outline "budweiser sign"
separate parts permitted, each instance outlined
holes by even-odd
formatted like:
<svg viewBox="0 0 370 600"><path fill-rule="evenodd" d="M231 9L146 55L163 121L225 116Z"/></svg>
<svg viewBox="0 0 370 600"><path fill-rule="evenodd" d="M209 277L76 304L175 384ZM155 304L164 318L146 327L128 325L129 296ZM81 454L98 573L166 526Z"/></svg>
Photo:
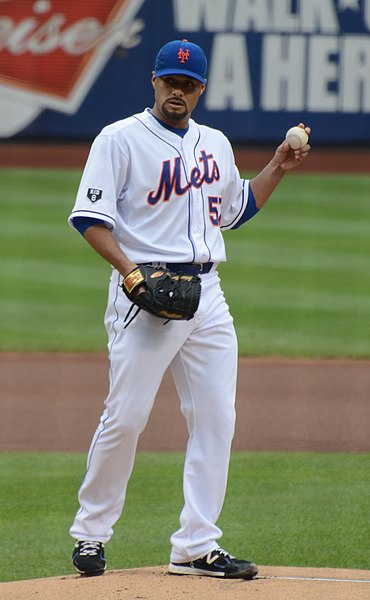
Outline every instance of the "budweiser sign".
<svg viewBox="0 0 370 600"><path fill-rule="evenodd" d="M135 17L145 0L76 0L0 0L0 135L7 136L14 134L28 124L45 108L49 108L71 114L76 111L116 47L131 48L139 44L143 22Z"/></svg>

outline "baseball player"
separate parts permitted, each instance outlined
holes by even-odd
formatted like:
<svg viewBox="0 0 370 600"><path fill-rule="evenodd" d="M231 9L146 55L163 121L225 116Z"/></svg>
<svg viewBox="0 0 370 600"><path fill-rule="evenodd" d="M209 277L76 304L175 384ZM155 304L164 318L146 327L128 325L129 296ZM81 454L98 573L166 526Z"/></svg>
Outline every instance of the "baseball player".
<svg viewBox="0 0 370 600"><path fill-rule="evenodd" d="M171 537L169 573L252 579L259 571L253 562L236 558L220 547L221 531L217 523L224 501L235 418L235 400L238 353L233 321L220 286L217 265L226 260L222 231L240 227L260 210L286 172L302 163L310 149L309 145L294 152L285 140L276 150L271 162L251 181L240 179L229 140L219 131L198 124L190 117L206 87L207 58L199 46L186 40L175 40L164 45L157 54L152 79L155 106L104 128L94 141L81 180L76 201L69 220L96 252L113 266L105 318L110 362L110 386L104 409L89 450L86 473L79 491L80 507L69 532L76 541L72 563L83 575L100 575L106 568L104 549L122 512L139 436L145 427L164 373L170 366L189 433L183 475L184 504L178 529ZM193 318L178 320L161 318L144 309L127 319L138 295L146 293L147 285L140 269L141 264L201 278L201 293L198 307Z"/></svg>

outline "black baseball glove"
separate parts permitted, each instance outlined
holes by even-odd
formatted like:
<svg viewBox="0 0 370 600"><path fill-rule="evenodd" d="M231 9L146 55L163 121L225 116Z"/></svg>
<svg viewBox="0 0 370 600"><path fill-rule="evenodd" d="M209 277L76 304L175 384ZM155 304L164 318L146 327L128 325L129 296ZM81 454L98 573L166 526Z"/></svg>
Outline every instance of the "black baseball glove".
<svg viewBox="0 0 370 600"><path fill-rule="evenodd" d="M127 297L138 307L160 318L168 320L190 320L194 315L199 305L201 290L200 277L179 273L173 274L168 269L144 265L140 265L125 277L122 284L122 288ZM143 287L143 292L138 288Z"/></svg>

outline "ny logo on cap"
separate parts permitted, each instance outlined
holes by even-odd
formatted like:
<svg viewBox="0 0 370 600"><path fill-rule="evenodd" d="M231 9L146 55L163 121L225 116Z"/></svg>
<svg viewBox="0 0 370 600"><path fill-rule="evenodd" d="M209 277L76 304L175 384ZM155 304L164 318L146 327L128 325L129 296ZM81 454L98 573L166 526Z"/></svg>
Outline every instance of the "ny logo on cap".
<svg viewBox="0 0 370 600"><path fill-rule="evenodd" d="M189 60L190 52L188 48L186 51L186 53L181 47L178 53L178 58L183 65L187 59L188 60Z"/></svg>

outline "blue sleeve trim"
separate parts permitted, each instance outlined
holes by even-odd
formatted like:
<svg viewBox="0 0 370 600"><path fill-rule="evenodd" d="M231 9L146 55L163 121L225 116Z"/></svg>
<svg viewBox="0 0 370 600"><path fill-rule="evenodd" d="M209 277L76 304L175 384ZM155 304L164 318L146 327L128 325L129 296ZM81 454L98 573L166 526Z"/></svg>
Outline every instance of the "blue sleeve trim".
<svg viewBox="0 0 370 600"><path fill-rule="evenodd" d="M105 224L104 220L88 217L74 217L72 220L73 225L82 236L88 228L93 225L98 224Z"/></svg>
<svg viewBox="0 0 370 600"><path fill-rule="evenodd" d="M256 215L259 211L256 205L255 197L252 190L249 185L248 194L248 200L246 208L243 214L236 224L230 229L236 229L240 227L244 223L249 220Z"/></svg>

